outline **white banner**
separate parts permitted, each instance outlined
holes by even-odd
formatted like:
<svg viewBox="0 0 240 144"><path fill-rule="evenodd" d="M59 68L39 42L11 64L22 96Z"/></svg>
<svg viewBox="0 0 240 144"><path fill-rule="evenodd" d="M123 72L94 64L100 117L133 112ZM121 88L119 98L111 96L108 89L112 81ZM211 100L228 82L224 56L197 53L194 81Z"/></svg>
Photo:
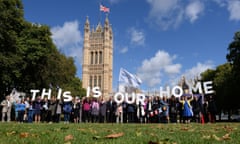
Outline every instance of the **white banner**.
<svg viewBox="0 0 240 144"><path fill-rule="evenodd" d="M132 74L126 70L122 68L120 70L119 78L119 82L123 82L131 86L135 87L139 87L142 82L141 79L136 76L137 75Z"/></svg>

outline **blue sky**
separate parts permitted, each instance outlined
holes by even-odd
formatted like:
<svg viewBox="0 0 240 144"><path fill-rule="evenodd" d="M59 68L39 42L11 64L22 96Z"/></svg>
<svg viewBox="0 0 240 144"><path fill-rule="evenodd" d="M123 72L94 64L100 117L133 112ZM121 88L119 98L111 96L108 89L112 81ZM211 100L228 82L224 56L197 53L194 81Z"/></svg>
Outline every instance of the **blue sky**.
<svg viewBox="0 0 240 144"><path fill-rule="evenodd" d="M88 15L91 27L96 27L99 21L103 24L106 14L99 11L99 3L110 8L109 20L112 25L114 37L113 83L115 91L118 84L119 68L124 68L130 72L139 76L143 82L140 88L144 90L158 89L160 86L171 85L179 81L181 76L185 75L187 79L191 79L199 74L209 68L213 69L217 66L225 63L228 45L233 40L234 32L239 31L240 21L240 0L73 0L69 1L63 0L23 0L25 15L26 20L34 23L45 24L50 26L52 34L52 38L59 50L69 56L73 56L77 67L77 76L81 78L82 74L81 64L82 60L83 33L84 23Z"/></svg>

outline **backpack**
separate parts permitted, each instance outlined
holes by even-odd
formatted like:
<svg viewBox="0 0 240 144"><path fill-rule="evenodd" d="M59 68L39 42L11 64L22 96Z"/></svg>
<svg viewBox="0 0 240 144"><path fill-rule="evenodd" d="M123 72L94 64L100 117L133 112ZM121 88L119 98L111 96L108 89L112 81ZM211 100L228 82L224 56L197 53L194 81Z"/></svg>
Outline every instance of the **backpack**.
<svg viewBox="0 0 240 144"><path fill-rule="evenodd" d="M67 113L70 113L72 110L72 105L70 104L65 104L63 108L63 111Z"/></svg>

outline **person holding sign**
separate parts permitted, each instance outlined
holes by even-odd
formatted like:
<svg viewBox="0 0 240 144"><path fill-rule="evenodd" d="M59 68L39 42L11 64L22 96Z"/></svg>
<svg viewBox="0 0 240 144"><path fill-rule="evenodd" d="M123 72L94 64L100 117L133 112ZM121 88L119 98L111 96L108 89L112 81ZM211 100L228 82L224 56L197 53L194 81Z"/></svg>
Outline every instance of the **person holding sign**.
<svg viewBox="0 0 240 144"><path fill-rule="evenodd" d="M183 114L183 119L185 122L186 123L190 123L190 119L193 115L192 107L190 103L193 99L193 95L192 94L190 99L189 100L187 96L183 96L183 100L179 100L180 104L181 103L183 107L183 113L182 116Z"/></svg>

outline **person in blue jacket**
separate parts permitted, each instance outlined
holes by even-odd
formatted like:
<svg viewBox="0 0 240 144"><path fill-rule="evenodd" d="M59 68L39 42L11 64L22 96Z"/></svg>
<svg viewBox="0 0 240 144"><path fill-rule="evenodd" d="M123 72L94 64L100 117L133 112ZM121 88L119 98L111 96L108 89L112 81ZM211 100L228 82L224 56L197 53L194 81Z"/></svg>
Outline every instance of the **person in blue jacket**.
<svg viewBox="0 0 240 144"><path fill-rule="evenodd" d="M17 103L18 107L18 122L23 123L25 111L26 109L26 104L24 103L24 99L21 99L21 101L18 105Z"/></svg>
<svg viewBox="0 0 240 144"><path fill-rule="evenodd" d="M17 123L18 119L18 115L19 107L20 100L16 100L16 102L14 102L14 106L15 114L15 120Z"/></svg>

